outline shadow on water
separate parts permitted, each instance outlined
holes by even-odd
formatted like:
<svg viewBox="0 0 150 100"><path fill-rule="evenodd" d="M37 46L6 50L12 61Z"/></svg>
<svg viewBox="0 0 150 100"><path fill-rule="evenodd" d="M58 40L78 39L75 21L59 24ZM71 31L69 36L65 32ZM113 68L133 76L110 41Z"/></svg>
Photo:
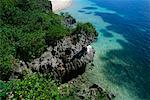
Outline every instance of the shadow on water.
<svg viewBox="0 0 150 100"><path fill-rule="evenodd" d="M81 9L90 10L96 10L98 8L94 7L85 7Z"/></svg>
<svg viewBox="0 0 150 100"><path fill-rule="evenodd" d="M82 10L78 10L78 12L83 13L84 13L86 12Z"/></svg>
<svg viewBox="0 0 150 100"><path fill-rule="evenodd" d="M142 26L141 25L150 29L150 1L148 0L88 0L92 2L99 7L102 7L116 12L122 15L124 15L126 19L128 19L134 23L138 26Z"/></svg>
<svg viewBox="0 0 150 100"><path fill-rule="evenodd" d="M79 13L90 14L92 14L92 12L90 11L87 12L86 10L78 10Z"/></svg>
<svg viewBox="0 0 150 100"><path fill-rule="evenodd" d="M146 27L142 27L140 28L145 29L144 31L140 29L134 24L128 20L125 19L117 14L103 13L99 12L95 12L95 16L99 16L106 22L112 24L106 28L108 29L104 30L101 30L105 33L107 33L107 32L106 30L120 34L129 42L125 42L122 40L117 40L117 44L118 42L122 47L124 49L115 50L111 50L108 52L107 53L105 57L101 57L100 55L100 60L101 60L107 63L106 64L104 67L105 69L104 73L107 79L111 82L116 84L116 85L125 87L132 91L133 91L140 97L138 98L145 99L150 98L150 86L149 88L150 82L150 36L149 32L150 33L149 29L145 28ZM111 80L114 79L116 80Z"/></svg>

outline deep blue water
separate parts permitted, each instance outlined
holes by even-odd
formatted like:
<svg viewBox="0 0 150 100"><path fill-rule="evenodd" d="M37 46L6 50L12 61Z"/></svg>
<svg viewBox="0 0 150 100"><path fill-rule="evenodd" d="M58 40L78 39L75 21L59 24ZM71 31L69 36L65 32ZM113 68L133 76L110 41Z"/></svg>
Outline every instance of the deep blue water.
<svg viewBox="0 0 150 100"><path fill-rule="evenodd" d="M150 0L74 0L74 5L68 9L64 10L70 13L76 18L80 21L90 21L96 28L99 33L98 41L92 45L96 50L96 56L94 60L95 66L96 66L89 76L93 82L106 86L109 89L119 95L117 99L120 100L150 100Z"/></svg>

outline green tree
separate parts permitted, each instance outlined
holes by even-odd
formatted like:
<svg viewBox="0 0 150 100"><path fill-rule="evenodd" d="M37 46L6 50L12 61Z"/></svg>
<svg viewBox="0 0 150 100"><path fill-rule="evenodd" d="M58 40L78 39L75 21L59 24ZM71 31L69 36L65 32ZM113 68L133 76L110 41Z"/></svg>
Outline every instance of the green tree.
<svg viewBox="0 0 150 100"><path fill-rule="evenodd" d="M5 35L1 34L0 37L0 78L1 80L5 80L6 79L7 80L9 75L12 73L10 73L12 69L13 54L14 56L15 53L15 48L7 42L8 40Z"/></svg>

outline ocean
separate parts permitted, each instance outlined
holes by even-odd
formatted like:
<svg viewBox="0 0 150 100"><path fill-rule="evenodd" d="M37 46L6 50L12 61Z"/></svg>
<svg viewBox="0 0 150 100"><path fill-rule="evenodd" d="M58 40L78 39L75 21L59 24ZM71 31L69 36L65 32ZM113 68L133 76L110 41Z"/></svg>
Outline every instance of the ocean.
<svg viewBox="0 0 150 100"><path fill-rule="evenodd" d="M91 22L95 26L97 31L99 34L97 41L91 45L95 48L96 52L94 59L94 68L89 72L88 77L91 82L98 84L104 87L108 91L113 92L116 96L115 100L150 100L150 0L73 0L73 5L68 8L63 10L63 12L68 12L79 21L84 22Z"/></svg>

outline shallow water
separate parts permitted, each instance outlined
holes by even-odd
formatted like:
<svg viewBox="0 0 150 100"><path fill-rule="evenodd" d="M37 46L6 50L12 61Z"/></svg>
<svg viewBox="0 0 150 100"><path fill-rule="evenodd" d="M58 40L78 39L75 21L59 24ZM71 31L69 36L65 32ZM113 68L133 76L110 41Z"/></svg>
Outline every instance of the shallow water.
<svg viewBox="0 0 150 100"><path fill-rule="evenodd" d="M117 95L116 100L150 100L150 0L73 0L73 5L70 7L64 10L64 12L68 12L79 21L86 22L91 22L96 28L99 33L98 40L91 45L95 48L96 52L94 59L95 68L89 73L89 78L92 82L104 86L108 90L113 92Z"/></svg>

